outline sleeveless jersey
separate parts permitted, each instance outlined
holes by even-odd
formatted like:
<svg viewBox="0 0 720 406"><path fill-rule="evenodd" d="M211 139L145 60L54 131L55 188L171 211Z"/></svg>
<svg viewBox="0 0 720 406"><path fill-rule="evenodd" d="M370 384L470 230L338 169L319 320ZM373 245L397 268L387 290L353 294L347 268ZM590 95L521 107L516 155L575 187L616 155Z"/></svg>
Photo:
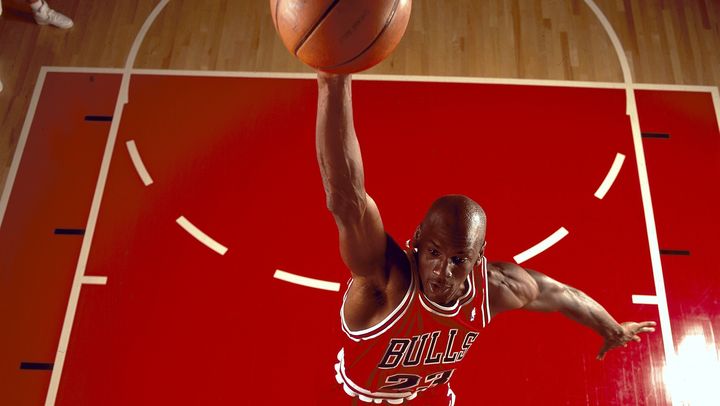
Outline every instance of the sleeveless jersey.
<svg viewBox="0 0 720 406"><path fill-rule="evenodd" d="M344 318L344 306L347 290L340 311L342 328L346 336L343 347L338 354L338 361L335 365L336 379L347 394L366 402L396 404L417 398L424 403L441 396L445 404L453 404L454 397L448 383L453 374L482 329L489 323L490 317L487 288L487 261L483 256L480 266L472 271L466 279L464 293L454 304L447 306L437 304L428 299L420 289L420 282L413 251L409 248L405 251L411 266L411 281L403 300L384 320L372 327L354 332L347 325ZM352 279L348 285L348 292L352 283Z"/></svg>

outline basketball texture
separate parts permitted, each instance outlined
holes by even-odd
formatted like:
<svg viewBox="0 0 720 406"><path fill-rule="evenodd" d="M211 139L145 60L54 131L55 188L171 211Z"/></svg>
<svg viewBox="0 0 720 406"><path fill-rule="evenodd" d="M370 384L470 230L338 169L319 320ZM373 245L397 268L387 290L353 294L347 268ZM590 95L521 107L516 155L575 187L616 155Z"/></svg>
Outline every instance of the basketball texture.
<svg viewBox="0 0 720 406"><path fill-rule="evenodd" d="M333 73L350 73L357 72L370 68L383 60L394 50L404 33L409 20L411 8L411 0L270 0L271 11L275 27L287 49L305 63L315 69Z"/></svg>

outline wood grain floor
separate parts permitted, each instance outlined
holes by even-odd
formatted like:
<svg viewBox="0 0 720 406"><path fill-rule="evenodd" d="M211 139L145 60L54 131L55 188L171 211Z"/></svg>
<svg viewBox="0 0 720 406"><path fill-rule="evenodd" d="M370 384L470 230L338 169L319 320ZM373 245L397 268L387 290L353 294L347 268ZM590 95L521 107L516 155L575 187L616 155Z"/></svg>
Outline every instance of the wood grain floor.
<svg viewBox="0 0 720 406"><path fill-rule="evenodd" d="M622 77L617 55L603 28L584 0L414 0L410 24L404 39L391 57L367 73L605 81L620 82ZM136 33L159 0L50 0L51 6L75 19L75 27L67 31L35 25L24 0L2 0L4 12L0 19L0 76L5 88L0 95L0 191L4 183L40 68L46 66L123 67ZM171 0L150 30L140 50L135 67L146 68L237 71L310 72L286 51L275 35L267 0ZM720 0L596 0L597 4L617 32L631 66L634 81L645 83L720 85Z"/></svg>

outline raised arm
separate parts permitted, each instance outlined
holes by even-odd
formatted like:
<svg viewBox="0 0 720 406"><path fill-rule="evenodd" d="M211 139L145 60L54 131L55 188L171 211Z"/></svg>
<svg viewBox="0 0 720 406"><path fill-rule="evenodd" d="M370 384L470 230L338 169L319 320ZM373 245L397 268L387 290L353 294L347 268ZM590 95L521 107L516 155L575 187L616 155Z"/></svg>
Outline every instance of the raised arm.
<svg viewBox="0 0 720 406"><path fill-rule="evenodd" d="M626 346L629 341L640 341L639 333L645 333L654 331L655 322L648 321L639 323L633 322L618 323L600 304L581 291L557 281L541 273L523 268L515 264L507 263L494 263L488 268L489 280L490 309L493 315L509 310L518 309L545 312L560 312L567 317L594 330L606 341L596 357L601 360L607 351L619 346Z"/></svg>
<svg viewBox="0 0 720 406"><path fill-rule="evenodd" d="M341 256L355 278L373 279L382 284L386 277L385 255L386 247L386 236L379 212L375 203L365 191L363 165L360 149L353 123L351 80L350 75L332 75L319 72L318 77L318 104L316 130L316 146L318 162L326 195L327 207L333 215L339 231Z"/></svg>

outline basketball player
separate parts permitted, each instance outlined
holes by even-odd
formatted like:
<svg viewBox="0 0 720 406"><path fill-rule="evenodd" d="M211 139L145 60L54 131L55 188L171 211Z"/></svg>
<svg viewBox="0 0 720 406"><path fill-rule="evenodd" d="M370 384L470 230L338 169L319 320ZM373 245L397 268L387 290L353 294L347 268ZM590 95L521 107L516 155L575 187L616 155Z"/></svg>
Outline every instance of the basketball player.
<svg viewBox="0 0 720 406"><path fill-rule="evenodd" d="M601 360L609 350L640 339L639 334L654 331L655 322L616 322L602 306L582 292L535 271L508 262L489 262L484 258L486 218L482 208L470 198L459 195L442 196L433 203L404 249L385 232L378 208L365 189L363 166L358 140L354 132L350 76L318 73L318 103L316 137L317 156L327 199L327 206L334 217L340 235L340 253L352 276L341 309L341 326L347 337L335 367L337 381L353 403L373 402L386 404L453 405L455 397L449 386L450 379L483 328L499 313L516 309L561 313L573 320L594 330L605 340L597 356Z"/></svg>

